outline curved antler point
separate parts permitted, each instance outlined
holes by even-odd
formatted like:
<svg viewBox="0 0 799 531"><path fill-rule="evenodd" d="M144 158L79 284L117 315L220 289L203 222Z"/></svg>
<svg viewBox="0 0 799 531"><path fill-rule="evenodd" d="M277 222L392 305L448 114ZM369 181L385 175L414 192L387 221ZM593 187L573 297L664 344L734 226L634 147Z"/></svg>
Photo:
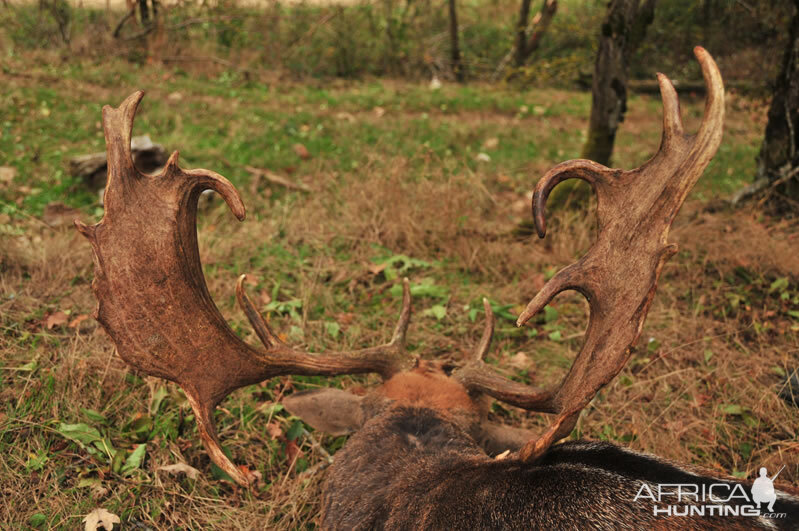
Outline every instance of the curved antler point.
<svg viewBox="0 0 799 531"><path fill-rule="evenodd" d="M174 150L170 156L165 166L163 173L167 175L170 171L179 169L178 165L179 157L179 150Z"/></svg>
<svg viewBox="0 0 799 531"><path fill-rule="evenodd" d="M94 242L96 237L94 232L96 231L95 226L91 226L87 225L78 219L72 220L78 232L91 242Z"/></svg>
<svg viewBox="0 0 799 531"><path fill-rule="evenodd" d="M477 347L474 352L472 358L477 361L481 361L488 351L494 334L494 315L489 300L485 297L483 297L483 302L485 314L485 323L483 333Z"/></svg>
<svg viewBox="0 0 799 531"><path fill-rule="evenodd" d="M241 294L239 293L244 293L244 289L243 285L246 280L247 276L246 274L242 274L237 278L236 289L237 295Z"/></svg>
<svg viewBox="0 0 799 531"><path fill-rule="evenodd" d="M684 128L682 122L678 95L671 80L665 75L661 73L657 73L657 78L662 101L663 115L663 135L662 146L659 152L663 150L665 146L669 144L672 138L684 135Z"/></svg>

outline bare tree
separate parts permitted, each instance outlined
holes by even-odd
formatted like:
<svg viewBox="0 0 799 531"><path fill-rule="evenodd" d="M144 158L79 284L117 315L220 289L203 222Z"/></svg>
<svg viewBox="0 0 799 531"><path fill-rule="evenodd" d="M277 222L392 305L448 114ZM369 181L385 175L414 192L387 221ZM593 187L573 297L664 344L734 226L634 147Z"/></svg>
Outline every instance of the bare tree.
<svg viewBox="0 0 799 531"><path fill-rule="evenodd" d="M457 16L457 11L456 0L448 0L449 12L449 23L451 50L451 66L455 79L459 82L465 81L465 72L460 52L459 43L459 35Z"/></svg>
<svg viewBox="0 0 799 531"><path fill-rule="evenodd" d="M607 166L610 162L617 129L625 117L627 97L627 68L632 55L644 39L647 28L653 20L656 0L610 0L606 17L602 24L592 84L592 107L587 140L583 150L583 158L594 160Z"/></svg>
<svg viewBox="0 0 799 531"><path fill-rule="evenodd" d="M519 16L515 48L514 60L516 67L521 67L535 50L539 47L541 39L548 28L557 10L557 0L544 0L539 12L528 25L531 0L522 0Z"/></svg>
<svg viewBox="0 0 799 531"><path fill-rule="evenodd" d="M600 32L598 49L592 83L592 106L586 143L583 148L582 158L593 160L607 166L610 162L616 134L619 124L625 119L627 98L627 68L631 57L643 40L648 26L653 21L656 0L611 0ZM573 180L559 187L552 195L550 202L553 208L563 207L570 204L585 205L589 196L589 188L585 183Z"/></svg>

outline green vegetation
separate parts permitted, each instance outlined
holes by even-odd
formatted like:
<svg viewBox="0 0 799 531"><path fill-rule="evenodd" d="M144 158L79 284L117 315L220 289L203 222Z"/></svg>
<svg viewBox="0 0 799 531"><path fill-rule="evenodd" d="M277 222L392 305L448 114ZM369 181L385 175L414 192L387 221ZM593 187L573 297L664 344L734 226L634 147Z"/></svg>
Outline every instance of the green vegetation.
<svg viewBox="0 0 799 531"><path fill-rule="evenodd" d="M353 172L365 168L379 172L391 167L393 157L402 157L410 169L422 171L435 160L447 175L477 171L501 174L508 189L523 190L530 186L530 177L560 161L578 157L585 135L584 121L590 110L589 94L548 89L519 90L485 85L449 86L433 91L425 85L387 81L312 86L287 83L264 87L227 70L214 77L197 79L179 70L163 70L161 74L120 61L98 66L92 64L48 66L34 76L35 83L11 87L0 96L3 110L0 152L5 165L17 168L16 186L0 189L4 212L12 215L17 208L39 216L47 204L58 200L72 207L86 208L96 204L98 198L68 173L64 160L81 154L105 150L99 117L103 104L115 104L135 87L149 91L133 134L148 133L165 146L181 148L183 164L192 167L212 167L222 171L235 185L244 185L251 177L245 165L291 172L309 179L316 172ZM720 151L697 190L706 197L728 194L750 180L760 139L757 127L729 127ZM642 95L631 100L627 126L620 133L615 159L619 167L635 167L647 159L657 147L660 132L654 127L643 129L639 123L660 114L659 99ZM22 61L8 61L9 79L25 80ZM688 123L701 116L702 103L696 101L685 110ZM291 148L300 142L313 154L312 160L302 161ZM78 90L70 91L63 85L79 81ZM477 158L482 151L491 158L486 162ZM749 102L744 102L740 112L748 111ZM116 80L110 87L104 75Z"/></svg>
<svg viewBox="0 0 799 531"><path fill-rule="evenodd" d="M251 79L272 78L277 71L283 78L298 79L362 78L372 76L389 76L415 79L451 78L446 6L413 0L347 1L342 5L320 1L285 1L243 6L232 0L161 6L157 24L148 28L135 17L120 25L124 15L123 6L115 0L107 12L104 4L90 1L88 9L72 9L66 0L43 0L39 3L14 3L0 11L0 45L8 58L43 49L60 51L67 56L104 61L109 52L140 66L159 62L188 69L230 69ZM790 4L760 0L744 2L712 2L712 10L696 0L659 1L649 36L631 60L631 79L652 79L659 69L684 82L701 78L691 51L695 44L703 44L719 60L728 81L739 80L750 89L763 91L775 77L780 57L772 51L783 49ZM513 72L500 68L511 51L518 17L519 3L490 0L474 0L458 3L461 51L468 80L492 80L512 77L515 84L571 87L577 83L590 85L599 29L607 4L597 0L560 0L552 24L526 66ZM541 7L533 2L534 13Z"/></svg>

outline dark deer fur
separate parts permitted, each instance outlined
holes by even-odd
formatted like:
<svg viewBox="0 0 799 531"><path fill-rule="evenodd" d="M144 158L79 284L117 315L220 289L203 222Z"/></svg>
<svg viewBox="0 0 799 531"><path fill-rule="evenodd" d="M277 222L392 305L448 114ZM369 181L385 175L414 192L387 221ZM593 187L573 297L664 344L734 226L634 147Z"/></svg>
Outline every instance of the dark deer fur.
<svg viewBox="0 0 799 531"><path fill-rule="evenodd" d="M467 391L438 368L429 364L398 375L366 397L349 396L349 406L342 408L342 392L326 389L296 394L283 401L288 410L304 418L307 407L323 418L334 410L346 409L353 413L348 426L357 431L336 455L325 484L322 506L322 526L326 529L649 529L799 529L799 498L780 492L773 513L784 513L784 517L770 518L748 516L684 517L654 515L653 503L646 499L634 500L644 482L656 493L658 484L735 485L734 481L709 476L650 455L633 452L606 442L575 441L553 446L534 463L527 463L512 455L504 459L490 458L483 447L497 444L487 432L481 405L461 400ZM751 502L735 498L732 505ZM740 483L748 496L751 487ZM324 420L314 426L325 430Z"/></svg>

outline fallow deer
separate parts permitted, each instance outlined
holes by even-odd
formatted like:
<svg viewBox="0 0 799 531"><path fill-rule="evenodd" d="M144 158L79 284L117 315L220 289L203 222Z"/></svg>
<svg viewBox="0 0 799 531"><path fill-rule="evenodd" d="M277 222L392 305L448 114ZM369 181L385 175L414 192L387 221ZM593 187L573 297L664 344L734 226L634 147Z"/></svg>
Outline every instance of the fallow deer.
<svg viewBox="0 0 799 531"><path fill-rule="evenodd" d="M555 165L538 183L533 198L533 216L540 238L546 234L544 203L555 185L572 177L590 182L597 196L598 237L586 255L551 278L516 321L520 327L562 290L577 290L589 300L590 318L583 346L562 384L552 389L529 386L503 378L482 362L493 336L493 315L487 302L484 335L472 354L457 367L409 356L404 347L412 308L407 279L399 321L389 344L347 352L314 354L285 345L270 329L245 292L242 276L236 288L237 299L266 349L251 348L231 330L209 296L202 272L196 237L197 198L204 189L218 191L240 221L246 212L237 190L223 177L208 170L181 170L176 151L158 176L145 175L136 170L129 153L132 124L142 92L133 93L119 108L102 109L108 156L108 179L103 220L92 227L76 222L77 228L92 244L95 262L96 317L114 341L121 357L142 372L173 381L182 387L196 415L200 436L212 460L243 486L251 480L222 453L214 426L213 408L233 390L279 375L380 374L384 383L363 398L334 388L295 394L283 400L286 407L314 427L333 434L354 433L331 465L323 497L321 523L327 529L522 529L634 529L799 528L799 499L779 492L769 518L754 503L748 486L606 443L578 441L552 445L570 434L582 409L623 368L640 333L664 263L676 252L676 245L667 243L668 231L687 194L707 166L720 143L724 109L723 82L714 61L703 48L695 48L707 88L705 115L696 137L683 133L677 95L669 79L658 74L664 110L662 144L654 157L635 171L614 170L583 159ZM484 395L530 411L556 415L542 435L487 422Z"/></svg>

